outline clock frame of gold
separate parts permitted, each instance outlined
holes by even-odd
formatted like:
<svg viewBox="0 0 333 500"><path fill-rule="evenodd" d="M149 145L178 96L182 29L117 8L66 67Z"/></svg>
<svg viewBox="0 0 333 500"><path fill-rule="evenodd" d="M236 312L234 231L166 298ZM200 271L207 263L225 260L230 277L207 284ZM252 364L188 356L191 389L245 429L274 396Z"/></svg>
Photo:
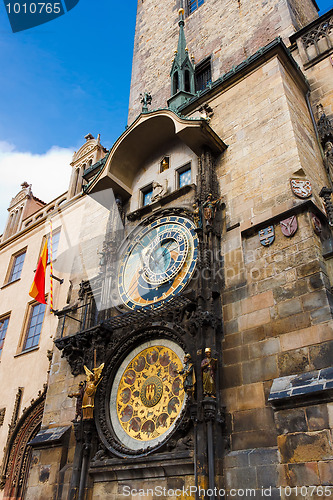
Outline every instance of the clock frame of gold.
<svg viewBox="0 0 333 500"><path fill-rule="evenodd" d="M183 388L182 379L178 372L183 368L184 351L179 345L172 341L165 339L155 339L141 344L127 355L119 367L113 380L110 397L110 421L118 441L125 447L133 451L143 450L157 446L166 439L175 428L184 408L186 401L186 395Z"/></svg>

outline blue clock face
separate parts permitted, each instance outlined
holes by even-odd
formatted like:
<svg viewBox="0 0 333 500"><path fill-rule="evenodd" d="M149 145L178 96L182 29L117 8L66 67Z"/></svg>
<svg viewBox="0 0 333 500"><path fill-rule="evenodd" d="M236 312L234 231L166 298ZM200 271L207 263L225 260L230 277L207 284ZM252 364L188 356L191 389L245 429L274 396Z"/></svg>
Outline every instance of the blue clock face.
<svg viewBox="0 0 333 500"><path fill-rule="evenodd" d="M159 307L163 301L169 300L179 293L186 285L193 274L197 260L198 242L194 224L189 220L183 217L169 216L160 219L143 228L140 232L128 246L120 266L118 280L119 293L123 302L132 310L144 307L152 308Z"/></svg>

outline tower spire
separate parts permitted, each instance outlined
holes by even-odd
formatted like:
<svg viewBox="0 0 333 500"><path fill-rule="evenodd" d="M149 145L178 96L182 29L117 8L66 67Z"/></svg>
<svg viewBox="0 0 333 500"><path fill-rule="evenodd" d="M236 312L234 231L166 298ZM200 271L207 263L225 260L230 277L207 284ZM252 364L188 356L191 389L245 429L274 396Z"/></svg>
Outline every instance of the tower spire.
<svg viewBox="0 0 333 500"><path fill-rule="evenodd" d="M180 8L178 12L179 16L179 22L178 20L179 30L178 44L170 73L171 79L171 97L168 101L168 106L172 109L176 109L187 100L195 94L195 71L194 66L188 54L188 50L186 40L184 28L185 24L184 15L184 9Z"/></svg>
<svg viewBox="0 0 333 500"><path fill-rule="evenodd" d="M185 34L184 29L185 24L184 17L184 9L182 8L180 9L179 10L179 19L178 23L179 27L179 36L177 50L176 57L178 61L178 62L180 66L185 59L186 59L188 50L187 50Z"/></svg>

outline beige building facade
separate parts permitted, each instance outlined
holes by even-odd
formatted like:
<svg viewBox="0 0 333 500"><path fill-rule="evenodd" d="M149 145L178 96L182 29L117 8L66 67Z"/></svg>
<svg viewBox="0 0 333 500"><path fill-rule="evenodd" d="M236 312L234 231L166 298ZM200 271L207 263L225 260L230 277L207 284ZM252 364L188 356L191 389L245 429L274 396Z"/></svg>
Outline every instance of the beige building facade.
<svg viewBox="0 0 333 500"><path fill-rule="evenodd" d="M191 0L186 4L148 0L138 3L128 127L108 152L90 135L73 159L69 192L45 207L26 184L11 204L8 224L1 241L0 269L4 277L1 298L0 325L8 318L0 368L0 376L9 396L0 437L5 449L3 461L3 498L49 499L97 499L146 498L241 498L249 493L256 498L314 498L333 495L333 405L332 238L333 126L332 91L333 59L332 10L318 18L315 1L226 2ZM53 273L65 282L54 281L54 313L46 308L38 343L29 350L25 347L31 303L26 294L51 217L54 232L61 230ZM21 276L12 280L13 262L27 251ZM19 455L21 435L26 439Z"/></svg>
<svg viewBox="0 0 333 500"><path fill-rule="evenodd" d="M45 403L45 397L52 357L54 335L59 321L51 308L50 283L50 256L46 271L46 306L35 301L28 294L33 281L40 254L46 238L50 240L51 224L53 236L53 280L53 308L63 307L67 304L70 273L73 261L80 252L79 230L85 209L85 202L82 196L82 181L79 172L102 158L106 154L98 140L89 135L81 149L73 157L73 162L69 168L72 172L68 191L51 202L46 204L33 195L32 186L24 181L19 192L12 200L9 207L8 221L0 242L2 283L0 320L1 336L1 392L2 410L0 444L2 459L1 498L18 498L23 495L26 487L27 472L31 463L31 449L27 444L40 429Z"/></svg>

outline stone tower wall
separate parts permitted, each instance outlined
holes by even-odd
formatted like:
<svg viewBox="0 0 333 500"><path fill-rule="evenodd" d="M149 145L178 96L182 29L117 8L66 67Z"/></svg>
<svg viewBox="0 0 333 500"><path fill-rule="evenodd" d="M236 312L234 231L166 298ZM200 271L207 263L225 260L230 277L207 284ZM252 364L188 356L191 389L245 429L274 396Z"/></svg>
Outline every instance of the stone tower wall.
<svg viewBox="0 0 333 500"><path fill-rule="evenodd" d="M202 6L185 19L185 32L189 53L194 55L196 64L211 55L212 60L212 79L216 80L220 76L264 46L279 35L287 42L289 36L303 25L313 20L318 15L312 0L301 1L295 0L291 2L271 0L266 2L253 4L252 0L224 0L224 5L221 9L221 0L206 0ZM177 47L178 31L178 1L157 3L153 0L139 0L138 4L131 87L128 122L131 123L140 112L141 108L139 96L141 92L150 91L153 98L152 109L165 107L171 91L170 80L170 73L174 52Z"/></svg>

